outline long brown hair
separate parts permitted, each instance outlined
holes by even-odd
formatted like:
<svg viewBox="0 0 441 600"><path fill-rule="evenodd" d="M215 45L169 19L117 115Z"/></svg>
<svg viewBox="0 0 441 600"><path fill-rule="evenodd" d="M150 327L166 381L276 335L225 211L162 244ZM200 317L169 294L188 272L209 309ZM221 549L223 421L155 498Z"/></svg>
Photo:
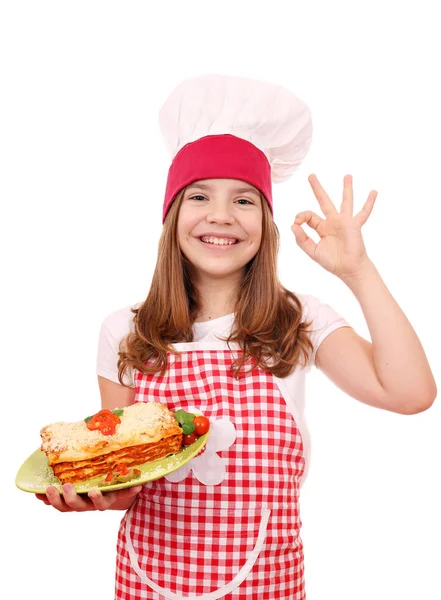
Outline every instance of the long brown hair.
<svg viewBox="0 0 441 600"><path fill-rule="evenodd" d="M261 245L255 257L249 262L236 299L234 324L230 336L225 341L238 343L243 352L239 353L240 358L233 365L232 369L237 379L242 375L244 364L251 360L253 368L260 367L278 377L285 377L299 364L305 367L313 348L308 329L312 322L302 322L302 305L297 296L281 285L277 273L277 258L279 247L279 233L266 201L261 194L263 212ZM177 229L178 216L185 189L179 192L165 220L159 244L157 261L147 299L137 308L132 308L134 329L121 341L118 364L119 381L123 383L124 374L130 366L146 374L159 372L164 375L167 368L167 352L179 353L172 348L173 343L193 341L192 325L201 307L197 289L192 283L190 263L182 253L178 244Z"/></svg>

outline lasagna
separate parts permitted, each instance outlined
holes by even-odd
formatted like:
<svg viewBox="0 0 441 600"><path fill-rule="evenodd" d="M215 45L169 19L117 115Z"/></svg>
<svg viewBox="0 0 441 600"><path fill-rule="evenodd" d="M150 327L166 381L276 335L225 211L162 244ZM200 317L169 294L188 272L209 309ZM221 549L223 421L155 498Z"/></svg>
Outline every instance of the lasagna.
<svg viewBox="0 0 441 600"><path fill-rule="evenodd" d="M74 423L60 422L48 425L42 428L40 433L42 440L41 450L47 455L49 465L62 483L75 483L107 474L115 469L128 468L148 462L158 460L181 450L182 438L182 430L173 413L160 403L152 402L139 402L122 409L111 411L104 410L91 417Z"/></svg>

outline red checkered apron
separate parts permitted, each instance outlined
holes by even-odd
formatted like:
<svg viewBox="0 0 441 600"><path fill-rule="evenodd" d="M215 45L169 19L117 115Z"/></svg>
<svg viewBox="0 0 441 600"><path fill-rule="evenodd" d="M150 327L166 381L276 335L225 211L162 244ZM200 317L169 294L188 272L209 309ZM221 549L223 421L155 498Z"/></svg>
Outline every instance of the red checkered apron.
<svg viewBox="0 0 441 600"><path fill-rule="evenodd" d="M192 349L197 343L175 344L181 356L169 354L169 367L165 376L135 373L136 402L161 401L171 410L196 408L213 422L217 419L229 419L236 429L237 439L229 449L217 453L226 463L226 476L220 484L207 486L199 482L192 471L181 483L171 483L164 478L145 484L135 503L122 520L117 543L116 600L215 600L219 598L253 600L305 600L303 546L300 536L299 495L300 479L304 471L303 445L299 430L271 374L256 367L238 380L230 370L234 357L225 342L225 349Z"/></svg>

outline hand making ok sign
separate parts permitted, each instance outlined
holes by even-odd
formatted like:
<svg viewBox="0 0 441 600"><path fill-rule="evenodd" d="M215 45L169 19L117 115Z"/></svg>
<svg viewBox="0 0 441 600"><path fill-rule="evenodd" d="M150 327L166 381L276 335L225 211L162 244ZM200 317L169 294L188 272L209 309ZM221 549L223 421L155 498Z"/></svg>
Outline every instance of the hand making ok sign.
<svg viewBox="0 0 441 600"><path fill-rule="evenodd" d="M361 228L370 216L378 193L375 190L371 191L363 207L357 214L353 217L353 199L352 176L347 174L344 178L343 199L339 212L314 174L307 178L326 218L324 219L311 210L301 212L297 215L294 223L291 228L295 236L298 246L316 262L328 271L342 279L356 277L369 261L361 232ZM309 237L301 227L303 223L314 229L321 238L317 244Z"/></svg>

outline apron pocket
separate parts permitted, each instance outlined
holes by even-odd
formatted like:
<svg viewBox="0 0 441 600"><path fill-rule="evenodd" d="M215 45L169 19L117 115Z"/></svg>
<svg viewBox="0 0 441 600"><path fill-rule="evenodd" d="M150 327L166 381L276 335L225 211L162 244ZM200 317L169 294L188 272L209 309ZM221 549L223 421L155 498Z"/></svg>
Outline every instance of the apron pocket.
<svg viewBox="0 0 441 600"><path fill-rule="evenodd" d="M265 508L242 510L220 509L200 511L197 521L192 520L191 510L181 515L167 506L146 502L141 507L138 502L126 513L125 522L126 547L132 568L144 584L168 600L216 600L235 590L247 577L255 564L264 545L271 511Z"/></svg>

